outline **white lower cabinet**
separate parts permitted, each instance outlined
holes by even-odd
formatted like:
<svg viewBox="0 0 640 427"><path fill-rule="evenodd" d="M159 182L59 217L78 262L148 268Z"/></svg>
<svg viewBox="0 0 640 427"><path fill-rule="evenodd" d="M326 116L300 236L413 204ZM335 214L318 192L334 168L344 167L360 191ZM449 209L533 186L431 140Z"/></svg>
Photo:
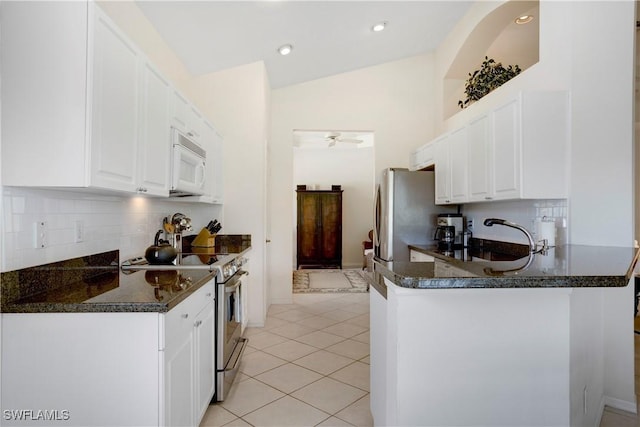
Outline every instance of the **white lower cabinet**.
<svg viewBox="0 0 640 427"><path fill-rule="evenodd" d="M2 355L1 374L3 426L46 424L41 421L57 418L32 418L39 416L58 417L56 424L67 426L198 426L215 391L215 320L214 281L210 281L167 313L52 313L2 313Z"/></svg>
<svg viewBox="0 0 640 427"><path fill-rule="evenodd" d="M213 396L215 389L215 323L214 284L210 282L165 315L165 346L164 351L165 363L164 384L165 406L165 424L169 426L198 426Z"/></svg>

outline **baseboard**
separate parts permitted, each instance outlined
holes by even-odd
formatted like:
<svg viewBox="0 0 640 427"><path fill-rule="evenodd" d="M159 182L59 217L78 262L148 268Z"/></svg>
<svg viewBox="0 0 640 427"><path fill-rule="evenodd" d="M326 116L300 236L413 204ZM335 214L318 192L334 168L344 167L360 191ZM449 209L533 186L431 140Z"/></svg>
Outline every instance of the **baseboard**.
<svg viewBox="0 0 640 427"><path fill-rule="evenodd" d="M293 298L291 295L290 297L280 298L272 298L270 301L270 305L273 304L292 304L293 302Z"/></svg>
<svg viewBox="0 0 640 427"><path fill-rule="evenodd" d="M264 322L248 322L247 325L247 327L256 328L262 328L266 325L265 324Z"/></svg>
<svg viewBox="0 0 640 427"><path fill-rule="evenodd" d="M637 402L631 402L605 396L604 397L604 405L608 406L635 414L637 414Z"/></svg>

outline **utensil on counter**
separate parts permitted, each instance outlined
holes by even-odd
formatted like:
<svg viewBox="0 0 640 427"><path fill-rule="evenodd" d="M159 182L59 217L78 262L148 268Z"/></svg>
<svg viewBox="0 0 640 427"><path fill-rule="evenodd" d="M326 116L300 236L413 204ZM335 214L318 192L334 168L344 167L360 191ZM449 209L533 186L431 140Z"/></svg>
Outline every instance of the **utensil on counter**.
<svg viewBox="0 0 640 427"><path fill-rule="evenodd" d="M146 249L145 254L145 259L151 264L163 265L170 264L177 258L177 251L168 241L160 239L160 236L164 230L158 230L155 236L154 244Z"/></svg>
<svg viewBox="0 0 640 427"><path fill-rule="evenodd" d="M170 234L174 234L175 232L175 226L169 222L168 218L166 216L163 220L163 227L164 231Z"/></svg>
<svg viewBox="0 0 640 427"><path fill-rule="evenodd" d="M192 231L191 219L187 217L181 213L175 213L172 217L171 222L175 227L175 232L180 233L183 231Z"/></svg>

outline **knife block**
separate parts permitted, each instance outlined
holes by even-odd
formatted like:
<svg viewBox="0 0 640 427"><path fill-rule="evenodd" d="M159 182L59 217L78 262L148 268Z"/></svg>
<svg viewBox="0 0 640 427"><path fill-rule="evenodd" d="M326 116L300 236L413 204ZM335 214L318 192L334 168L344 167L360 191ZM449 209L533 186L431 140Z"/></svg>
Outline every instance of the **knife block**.
<svg viewBox="0 0 640 427"><path fill-rule="evenodd" d="M204 247L211 248L215 247L215 239L216 235L211 233L205 228L203 228L192 242L190 246L197 247Z"/></svg>

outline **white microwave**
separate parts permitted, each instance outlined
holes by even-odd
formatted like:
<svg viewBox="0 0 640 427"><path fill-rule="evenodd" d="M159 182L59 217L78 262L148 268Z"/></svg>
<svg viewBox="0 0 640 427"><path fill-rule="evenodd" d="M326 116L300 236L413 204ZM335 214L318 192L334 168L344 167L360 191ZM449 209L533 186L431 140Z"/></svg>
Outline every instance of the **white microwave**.
<svg viewBox="0 0 640 427"><path fill-rule="evenodd" d="M176 128L172 128L172 157L171 180L170 196L175 197L198 195L204 194L206 178L206 151L187 136Z"/></svg>

